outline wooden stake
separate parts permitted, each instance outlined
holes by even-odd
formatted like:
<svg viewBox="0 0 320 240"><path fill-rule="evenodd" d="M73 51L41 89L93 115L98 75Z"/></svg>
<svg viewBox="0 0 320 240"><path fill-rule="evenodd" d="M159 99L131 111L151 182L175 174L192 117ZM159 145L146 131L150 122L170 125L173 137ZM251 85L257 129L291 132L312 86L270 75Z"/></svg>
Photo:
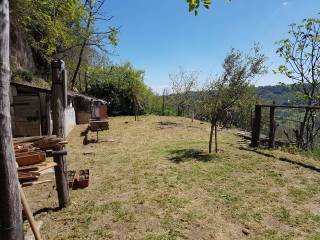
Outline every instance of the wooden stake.
<svg viewBox="0 0 320 240"><path fill-rule="evenodd" d="M56 60L51 63L52 69L52 104L53 108L52 112L53 124L53 134L61 138L65 138L65 128L66 130L65 121L65 109L67 105L67 83L66 71L64 67L64 62L61 60ZM66 157L62 155L54 155L54 162L58 163L55 167L55 175L58 195L59 203L59 207L62 208L66 207L70 203L67 175L67 170ZM63 151L65 147L61 147L58 151Z"/></svg>
<svg viewBox="0 0 320 240"><path fill-rule="evenodd" d="M19 186L13 145L11 127L10 104L9 94L10 88L10 75L9 42L9 28L10 24L9 17L9 4L8 0L1 0L0 3L0 78L0 239L7 240L23 240L23 235L22 212L19 190Z"/></svg>

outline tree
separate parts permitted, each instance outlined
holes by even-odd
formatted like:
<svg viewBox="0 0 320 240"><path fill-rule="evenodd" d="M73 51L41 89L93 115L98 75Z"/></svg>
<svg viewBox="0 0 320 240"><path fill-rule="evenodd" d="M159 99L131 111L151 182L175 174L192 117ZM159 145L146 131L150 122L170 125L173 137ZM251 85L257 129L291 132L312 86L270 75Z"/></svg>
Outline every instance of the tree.
<svg viewBox="0 0 320 240"><path fill-rule="evenodd" d="M198 15L198 10L201 5L208 9L210 8L212 1L213 0L186 0L189 5L189 12L194 12L195 15Z"/></svg>
<svg viewBox="0 0 320 240"><path fill-rule="evenodd" d="M9 92L10 88L10 70L9 47L9 4L7 0L0 0L0 81L0 157L0 233L0 239L13 240L18 240L23 239L23 234L22 213L19 190L19 183L17 173L15 157L12 139L11 125Z"/></svg>
<svg viewBox="0 0 320 240"><path fill-rule="evenodd" d="M107 47L109 44L116 45L118 41L117 37L118 29L107 24L113 17L105 17L102 12L102 7L105 1L103 0L73 0L69 1L61 0L44 0L40 1L28 0L16 0L12 2L12 9L11 14L17 21L21 29L27 34L29 43L33 49L37 64L38 69L40 69L44 75L50 72L50 61L57 58L65 59L66 65L70 71L72 89L75 85L77 75L83 63L90 54L92 50L103 52L104 54L108 53ZM96 25L98 21L103 23L106 29L98 30Z"/></svg>
<svg viewBox="0 0 320 240"><path fill-rule="evenodd" d="M129 63L119 65L99 66L91 67L89 68L88 77L89 81L88 86L89 90L89 94L106 100L109 104L109 113L113 115L135 115L137 119L138 114L145 113L148 111L153 110L160 112L160 103L155 99L156 97L151 90L151 89L146 86L144 82L144 71L136 69ZM159 104L158 110L155 110L156 106L150 104Z"/></svg>
<svg viewBox="0 0 320 240"><path fill-rule="evenodd" d="M85 48L88 46L95 46L102 50L103 52L107 52L104 44L103 46L104 39L108 39L112 45L117 45L118 41L117 37L118 29L113 27L109 27L109 30L100 32L96 31L95 25L98 20L108 21L112 19L103 17L102 12L101 14L101 9L105 2L104 0L96 1L90 0L86 0L84 8L88 16L83 19L86 25L84 29L85 30L81 37L82 39L77 65L71 80L71 89L73 89L75 85L76 80L81 64Z"/></svg>
<svg viewBox="0 0 320 240"><path fill-rule="evenodd" d="M169 77L171 81L171 87L176 101L177 113L178 116L182 116L184 115L186 110L191 107L193 106L193 101L192 103L193 97L192 92L196 89L198 78L198 73L194 71L192 72L187 72L180 68L179 72L170 74Z"/></svg>
<svg viewBox="0 0 320 240"><path fill-rule="evenodd" d="M277 53L284 59L285 63L279 66L278 71L286 76L293 81L293 87L297 87L298 90L296 96L303 101L304 104L309 106L316 105L320 105L320 19L309 18L304 20L301 25L292 24L288 33L289 37L278 42L279 46ZM315 120L315 113L312 109L306 108L304 114L303 119L299 127L295 130L296 142L298 147L305 150L314 148L314 139L319 133L320 127L316 127Z"/></svg>
<svg viewBox="0 0 320 240"><path fill-rule="evenodd" d="M218 146L217 131L218 125L225 126L230 120L230 113L235 108L247 97L250 92L250 82L258 75L266 73L266 68L264 65L266 59L265 55L261 53L260 47L256 45L250 52L251 53L245 55L242 53L233 49L227 55L223 64L223 74L219 77L211 78L203 91L203 110L209 118L211 125L209 144L209 153L212 152L213 133L215 140L215 152L218 153Z"/></svg>

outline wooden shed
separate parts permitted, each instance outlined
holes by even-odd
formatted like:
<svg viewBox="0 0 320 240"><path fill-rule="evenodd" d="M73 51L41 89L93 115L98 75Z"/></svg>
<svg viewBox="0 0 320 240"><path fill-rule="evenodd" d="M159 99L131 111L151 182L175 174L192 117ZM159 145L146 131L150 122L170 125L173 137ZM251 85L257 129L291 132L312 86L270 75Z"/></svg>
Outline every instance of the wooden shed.
<svg viewBox="0 0 320 240"><path fill-rule="evenodd" d="M14 137L37 136L46 135L50 135L52 132L51 105L51 89L41 88L19 83L11 82L10 91L11 114L12 122L12 132ZM75 125L75 111L73 107L73 97L68 95L68 105L65 111L66 129L66 135L70 132Z"/></svg>
<svg viewBox="0 0 320 240"><path fill-rule="evenodd" d="M77 93L73 92L68 92L68 95L72 96L74 101L74 106L76 114L76 123L79 124L85 124L89 123L90 119L107 119L108 115L107 114L107 103L106 101L82 94Z"/></svg>

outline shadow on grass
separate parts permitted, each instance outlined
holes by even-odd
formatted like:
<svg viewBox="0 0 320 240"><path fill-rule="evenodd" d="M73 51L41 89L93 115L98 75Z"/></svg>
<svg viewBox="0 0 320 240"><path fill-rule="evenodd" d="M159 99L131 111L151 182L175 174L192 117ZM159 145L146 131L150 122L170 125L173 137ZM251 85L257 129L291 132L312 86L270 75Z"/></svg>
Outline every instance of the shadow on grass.
<svg viewBox="0 0 320 240"><path fill-rule="evenodd" d="M285 162L302 167L308 169L315 171L320 173L320 168L316 167L312 165L308 164L298 161L286 158L281 157L279 158L271 154L262 152L256 149L252 149L240 147L239 149L241 150L250 151L267 157L275 159L280 161Z"/></svg>
<svg viewBox="0 0 320 240"><path fill-rule="evenodd" d="M159 125L166 126L175 126L180 125L178 123L169 121L162 121L158 122Z"/></svg>
<svg viewBox="0 0 320 240"><path fill-rule="evenodd" d="M192 149L182 149L178 150L174 150L169 153L172 155L174 155L168 159L175 163L179 163L192 160L206 162L216 159L216 156L212 155L200 150Z"/></svg>
<svg viewBox="0 0 320 240"><path fill-rule="evenodd" d="M34 212L33 213L34 216L38 215L42 213L57 212L61 210L61 208L57 207L52 208L50 207L46 207L41 209L40 209Z"/></svg>

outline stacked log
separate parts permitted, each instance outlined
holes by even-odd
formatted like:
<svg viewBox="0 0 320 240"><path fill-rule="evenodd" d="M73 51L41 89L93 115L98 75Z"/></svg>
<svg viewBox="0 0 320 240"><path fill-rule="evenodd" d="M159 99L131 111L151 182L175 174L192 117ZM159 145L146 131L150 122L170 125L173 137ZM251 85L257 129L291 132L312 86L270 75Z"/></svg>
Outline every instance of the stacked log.
<svg viewBox="0 0 320 240"><path fill-rule="evenodd" d="M53 136L34 136L36 137L13 138L16 160L18 167L18 173L19 181L23 183L33 181L37 181L41 173L46 170L55 166L57 164L51 161L47 161L47 156L52 156L52 152L56 149L60 149L61 146L67 144L67 143L64 139Z"/></svg>

